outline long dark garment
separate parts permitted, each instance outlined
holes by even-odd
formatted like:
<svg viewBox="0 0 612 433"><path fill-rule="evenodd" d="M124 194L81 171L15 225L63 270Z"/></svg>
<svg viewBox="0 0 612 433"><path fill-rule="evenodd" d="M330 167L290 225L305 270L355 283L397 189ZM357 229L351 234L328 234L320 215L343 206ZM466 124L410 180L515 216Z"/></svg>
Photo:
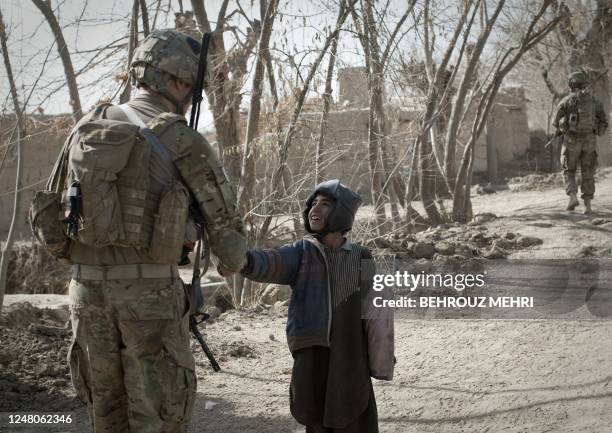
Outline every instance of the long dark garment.
<svg viewBox="0 0 612 433"><path fill-rule="evenodd" d="M378 433L378 418L376 402L371 382L368 378L369 386L366 393L367 397L365 410L355 419L343 428L324 427L323 423L326 411L333 411L335 407L357 404L357 408L362 403L364 395L344 395L341 401L330 401L326 397L328 386L329 362L329 349L324 347L311 347L299 351L295 354L293 371L290 389L290 402L292 415L301 423L306 425L305 433Z"/></svg>
<svg viewBox="0 0 612 433"><path fill-rule="evenodd" d="M295 352L290 391L290 403L291 413L298 422L307 426L306 432L347 433L378 433L377 409L368 366L368 350L364 322L361 317L360 262L360 256L349 250L340 248L334 251L325 250L328 259L332 307L332 317L329 348L318 346L308 347Z"/></svg>

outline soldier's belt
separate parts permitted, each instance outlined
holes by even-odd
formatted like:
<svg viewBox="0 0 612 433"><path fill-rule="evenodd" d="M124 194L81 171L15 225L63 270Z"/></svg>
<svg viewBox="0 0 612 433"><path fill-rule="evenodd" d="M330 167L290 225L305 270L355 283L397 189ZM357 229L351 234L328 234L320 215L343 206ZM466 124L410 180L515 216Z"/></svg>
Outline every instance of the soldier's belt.
<svg viewBox="0 0 612 433"><path fill-rule="evenodd" d="M177 265L145 264L134 264L107 266L99 266L76 264L72 268L72 277L77 280L107 280L130 279L136 279L177 278L179 274Z"/></svg>

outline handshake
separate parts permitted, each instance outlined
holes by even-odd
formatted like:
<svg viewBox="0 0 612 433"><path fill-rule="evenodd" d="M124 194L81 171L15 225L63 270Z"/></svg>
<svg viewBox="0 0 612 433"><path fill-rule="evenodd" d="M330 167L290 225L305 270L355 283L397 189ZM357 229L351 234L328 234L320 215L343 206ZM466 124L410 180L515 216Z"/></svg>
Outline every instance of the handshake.
<svg viewBox="0 0 612 433"><path fill-rule="evenodd" d="M232 276L235 272L225 267L220 263L217 266L217 271L219 274L220 275L225 278Z"/></svg>

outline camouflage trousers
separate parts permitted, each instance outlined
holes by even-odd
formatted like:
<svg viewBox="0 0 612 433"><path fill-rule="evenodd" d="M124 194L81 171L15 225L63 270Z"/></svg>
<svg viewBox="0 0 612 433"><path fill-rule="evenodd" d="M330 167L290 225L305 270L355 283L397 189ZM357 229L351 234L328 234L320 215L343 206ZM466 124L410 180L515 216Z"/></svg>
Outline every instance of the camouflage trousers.
<svg viewBox="0 0 612 433"><path fill-rule="evenodd" d="M70 284L71 315L73 338L69 359L72 381L78 395L87 405L94 433L181 433L186 431L191 416L196 390L195 364L190 348L187 302L180 279L81 280L73 279Z"/></svg>
<svg viewBox="0 0 612 433"><path fill-rule="evenodd" d="M593 198L595 190L595 184L594 177L597 166L597 149L596 136L592 134L577 135L571 134L565 134L561 157L561 162L563 169L566 190L566 194L577 193L576 174L577 168L580 167L581 177L581 183L580 187L583 199L589 200Z"/></svg>

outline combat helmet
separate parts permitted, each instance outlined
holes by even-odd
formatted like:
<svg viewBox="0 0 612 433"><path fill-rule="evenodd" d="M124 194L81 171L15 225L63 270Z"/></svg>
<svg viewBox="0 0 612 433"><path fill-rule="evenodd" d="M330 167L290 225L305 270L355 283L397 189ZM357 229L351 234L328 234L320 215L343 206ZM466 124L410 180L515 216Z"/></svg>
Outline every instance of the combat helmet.
<svg viewBox="0 0 612 433"><path fill-rule="evenodd" d="M585 88L588 82L588 78L586 72L581 70L571 73L568 80L568 84L571 89L580 89Z"/></svg>
<svg viewBox="0 0 612 433"><path fill-rule="evenodd" d="M333 232L345 232L351 229L353 224L356 212L362 202L360 195L349 188L338 180L334 179L320 183L310 195L306 201L306 205L303 214L304 225L307 232L314 233L310 227L308 214L318 193L334 200L333 206L328 216L326 225L323 231L318 233L322 235Z"/></svg>
<svg viewBox="0 0 612 433"><path fill-rule="evenodd" d="M201 44L189 35L175 30L165 29L153 31L135 50L130 66L130 74L133 81L137 84L143 84L152 90L161 94L177 105L177 110L182 110L183 105L189 100L189 96L182 101L176 100L170 93L168 89L169 80L174 77L194 86L197 74Z"/></svg>

